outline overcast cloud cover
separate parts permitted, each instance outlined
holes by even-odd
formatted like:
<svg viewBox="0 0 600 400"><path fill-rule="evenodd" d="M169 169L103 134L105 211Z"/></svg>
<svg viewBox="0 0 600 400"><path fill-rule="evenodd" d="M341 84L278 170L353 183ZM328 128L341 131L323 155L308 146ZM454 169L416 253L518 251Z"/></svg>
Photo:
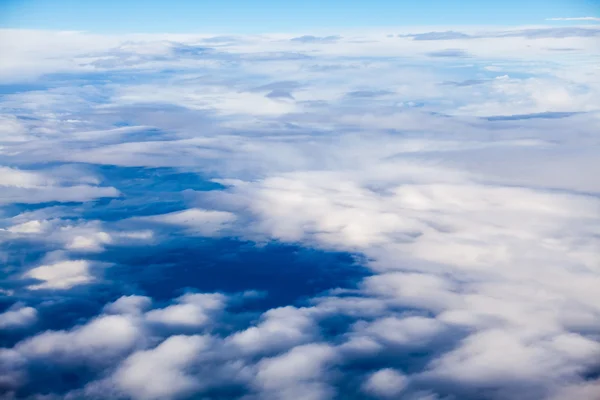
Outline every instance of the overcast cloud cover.
<svg viewBox="0 0 600 400"><path fill-rule="evenodd" d="M600 398L600 94L600 30L596 25L569 26L486 30L451 27L312 35L215 36L201 35L96 35L79 32L0 30L0 252L2 284L0 302L0 399L224 399L595 400Z"/></svg>

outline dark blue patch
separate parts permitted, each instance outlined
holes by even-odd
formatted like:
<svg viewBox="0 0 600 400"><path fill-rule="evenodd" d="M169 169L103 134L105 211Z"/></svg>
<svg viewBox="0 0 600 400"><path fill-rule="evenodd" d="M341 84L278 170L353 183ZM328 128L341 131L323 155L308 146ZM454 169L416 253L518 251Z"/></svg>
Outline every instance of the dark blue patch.
<svg viewBox="0 0 600 400"><path fill-rule="evenodd" d="M366 275L366 270L357 264L354 257L347 253L331 253L288 245L274 244L258 247L252 243L229 239L177 238L171 242L140 248L111 248L99 256L100 260L117 264L107 272L107 279L129 287L134 293L142 293L158 300L168 300L181 294L188 289L203 292L222 292L233 293L251 290L264 291L268 296L254 301L254 305L264 309L290 304L297 304L301 301L333 288L353 286L356 281Z"/></svg>

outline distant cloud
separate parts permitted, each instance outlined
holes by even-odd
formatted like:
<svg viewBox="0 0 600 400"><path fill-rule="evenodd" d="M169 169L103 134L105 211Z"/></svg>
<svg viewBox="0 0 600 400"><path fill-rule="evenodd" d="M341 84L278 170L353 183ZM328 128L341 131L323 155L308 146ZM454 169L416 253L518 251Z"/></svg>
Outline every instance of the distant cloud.
<svg viewBox="0 0 600 400"><path fill-rule="evenodd" d="M294 42L311 43L329 43L337 41L341 39L341 37L336 35L331 36L327 36L321 37L309 35L305 35L303 36L297 37L290 39L290 40Z"/></svg>
<svg viewBox="0 0 600 400"><path fill-rule="evenodd" d="M280 98L290 99L293 100L294 98L292 94L288 91L283 90L279 90L275 89L277 90L273 90L266 95L267 98L271 98L275 99Z"/></svg>
<svg viewBox="0 0 600 400"><path fill-rule="evenodd" d="M400 37L411 37L415 40L421 40L425 41L428 40L453 40L468 39L473 38L473 36L461 32L453 31L446 31L444 32L431 32L418 34L408 35L397 35Z"/></svg>
<svg viewBox="0 0 600 400"><path fill-rule="evenodd" d="M345 95L348 97L355 98L374 98L388 95L393 94L393 92L385 90L358 90L360 91L355 91L349 92Z"/></svg>
<svg viewBox="0 0 600 400"><path fill-rule="evenodd" d="M444 82L445 85L448 85L460 87L466 87L470 86L479 85L486 83L486 80L478 79L466 79L468 80L460 81L452 81Z"/></svg>
<svg viewBox="0 0 600 400"><path fill-rule="evenodd" d="M593 17L590 16L586 17L567 17L549 18L546 20L553 21L600 21L600 17Z"/></svg>
<svg viewBox="0 0 600 400"><path fill-rule="evenodd" d="M446 50L441 50L427 53L427 55L431 57L448 58L463 58L470 57L469 53L467 51L460 49L444 49Z"/></svg>
<svg viewBox="0 0 600 400"><path fill-rule="evenodd" d="M568 27L560 28L541 28L519 29L504 31L497 31L481 32L474 34L469 34L455 31L435 32L399 35L401 37L411 38L416 41L429 41L464 40L499 38L506 37L541 38L589 37L600 36L600 29L589 27Z"/></svg>

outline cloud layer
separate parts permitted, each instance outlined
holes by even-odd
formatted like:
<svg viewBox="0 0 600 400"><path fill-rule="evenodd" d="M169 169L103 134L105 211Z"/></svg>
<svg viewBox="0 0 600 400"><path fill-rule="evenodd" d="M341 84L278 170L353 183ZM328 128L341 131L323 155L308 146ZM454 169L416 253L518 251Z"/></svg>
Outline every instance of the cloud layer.
<svg viewBox="0 0 600 400"><path fill-rule="evenodd" d="M600 185L593 172L599 170L600 93L596 26L546 27L486 31L453 27L330 35L214 37L203 35L94 35L78 32L1 31L0 51L9 60L0 66L0 251L3 282L0 301L0 398L49 399L379 399L594 400L600 396Z"/></svg>

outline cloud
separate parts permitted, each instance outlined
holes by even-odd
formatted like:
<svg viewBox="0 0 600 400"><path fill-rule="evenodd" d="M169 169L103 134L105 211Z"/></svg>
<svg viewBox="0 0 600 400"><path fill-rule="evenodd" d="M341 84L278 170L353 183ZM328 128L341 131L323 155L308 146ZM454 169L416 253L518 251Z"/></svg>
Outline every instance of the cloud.
<svg viewBox="0 0 600 400"><path fill-rule="evenodd" d="M114 302L107 304L103 309L104 312L108 314L128 314L137 315L141 313L146 309L150 307L152 300L151 298L144 296L131 295L129 296L123 296L118 299Z"/></svg>
<svg viewBox="0 0 600 400"><path fill-rule="evenodd" d="M272 309L263 314L259 323L245 330L237 332L228 338L229 343L240 349L244 353L250 354L263 353L269 353L283 350L299 344L310 342L317 337L318 331L316 322L307 310L287 306L282 308Z"/></svg>
<svg viewBox="0 0 600 400"><path fill-rule="evenodd" d="M477 40L499 38L521 37L530 39L584 37L593 37L598 35L600 31L596 28L569 27L561 28L553 28L532 28L516 29L505 31L490 31L467 33L454 31L430 32L413 34L399 35L401 37L411 38L416 41L435 41L458 40Z"/></svg>
<svg viewBox="0 0 600 400"><path fill-rule="evenodd" d="M115 372L111 380L118 390L133 399L164 399L179 398L194 391L197 387L197 383L193 377L186 375L185 368L193 362L199 352L206 348L211 339L200 336L185 336L179 335L170 337L153 349L139 351L127 357Z"/></svg>
<svg viewBox="0 0 600 400"><path fill-rule="evenodd" d="M310 35L303 35L305 36L295 37L289 40L293 42L310 43L329 43L337 41L342 38L339 36L327 36L321 37Z"/></svg>
<svg viewBox="0 0 600 400"><path fill-rule="evenodd" d="M47 331L18 343L15 348L21 354L28 358L35 359L41 358L51 362L74 364L89 362L102 364L109 363L117 357L132 348L141 337L142 333L136 321L122 315L108 315L98 317L87 324L68 331Z"/></svg>
<svg viewBox="0 0 600 400"><path fill-rule="evenodd" d="M389 346L402 346L419 347L427 344L433 338L443 332L445 326L435 319L414 316L412 317L402 318L388 317L377 320L366 327L357 326L358 331L364 331L368 335L386 343Z"/></svg>
<svg viewBox="0 0 600 400"><path fill-rule="evenodd" d="M586 17L565 17L549 18L546 20L553 21L600 21L600 17L593 17L590 16Z"/></svg>
<svg viewBox="0 0 600 400"><path fill-rule="evenodd" d="M195 327L204 325L211 321L211 314L221 311L225 306L225 296L218 294L193 294L189 293L177 299L178 304L172 305L162 309L155 309L147 312L146 317L148 321L167 325L189 327Z"/></svg>
<svg viewBox="0 0 600 400"><path fill-rule="evenodd" d="M181 211L160 215L141 217L137 217L138 221L148 222L176 226L180 227L191 233L208 236L216 234L221 230L227 227L227 225L234 221L236 217L231 213L216 211L197 209L189 209Z"/></svg>
<svg viewBox="0 0 600 400"><path fill-rule="evenodd" d="M71 261L63 261L48 265L44 265L31 269L24 274L24 277L42 281L42 283L32 285L28 287L33 290L42 289L68 289L74 286L89 283L93 281L95 277L91 274L90 267L90 263L85 260L75 260Z"/></svg>
<svg viewBox="0 0 600 400"><path fill-rule="evenodd" d="M388 95L393 94L392 92L384 90L374 91L364 90L360 90L362 91L353 91L348 93L347 95L348 97L357 98L375 98Z"/></svg>
<svg viewBox="0 0 600 400"><path fill-rule="evenodd" d="M446 49L444 50L443 50L427 53L428 56L433 57L439 57L460 58L469 57L469 55L466 51L459 49Z"/></svg>
<svg viewBox="0 0 600 400"><path fill-rule="evenodd" d="M6 311L0 314L0 329L4 330L24 328L34 324L37 320L37 310L32 307L28 307L18 303L12 306Z"/></svg>
<svg viewBox="0 0 600 400"><path fill-rule="evenodd" d="M407 378L402 374L394 369L386 368L378 371L370 375L363 385L363 390L368 393L378 398L397 398L407 384Z"/></svg>
<svg viewBox="0 0 600 400"><path fill-rule="evenodd" d="M473 36L460 32L452 31L446 31L444 32L430 32L418 34L410 35L414 40L450 40L465 39L469 39Z"/></svg>
<svg viewBox="0 0 600 400"><path fill-rule="evenodd" d="M301 398L318 400L331 398L334 394L333 390L327 383L328 368L335 362L336 352L328 345L315 343L296 347L279 356L265 359L258 363L255 386L260 392L260 398L272 399Z"/></svg>
<svg viewBox="0 0 600 400"><path fill-rule="evenodd" d="M42 172L32 171L24 171L16 168L0 167L0 185L3 189L3 194L0 203L4 204L16 202L23 203L40 203L54 201L65 202L80 201L89 201L97 198L108 197L117 197L120 193L114 187L106 187L94 186L80 183L88 180L87 177L76 177L73 181Z"/></svg>

